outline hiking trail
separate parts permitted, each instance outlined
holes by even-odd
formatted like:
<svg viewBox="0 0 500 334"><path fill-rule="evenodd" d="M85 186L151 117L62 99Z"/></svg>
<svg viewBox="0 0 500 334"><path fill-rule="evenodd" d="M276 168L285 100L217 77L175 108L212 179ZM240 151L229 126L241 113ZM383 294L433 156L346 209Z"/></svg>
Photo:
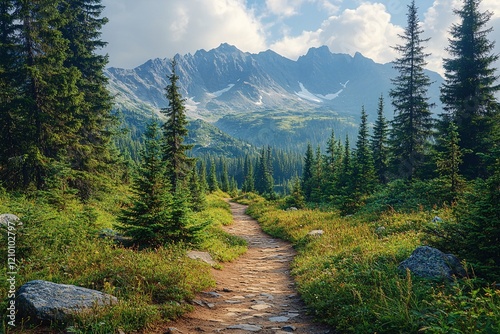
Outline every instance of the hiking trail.
<svg viewBox="0 0 500 334"><path fill-rule="evenodd" d="M276 334L284 333L333 334L333 330L325 326L314 322L312 317L307 315L305 307L295 289L295 285L289 271L295 252L290 243L271 237L263 232L256 220L245 214L247 206L230 202L234 221L232 225L223 228L228 232L245 239L248 243L248 251L233 262L223 264L223 268L219 270L213 269L212 273L216 281L216 288L198 295L194 302L195 309L181 318L167 324L168 328L161 333L226 333L235 334L256 332L265 334L269 333Z"/></svg>

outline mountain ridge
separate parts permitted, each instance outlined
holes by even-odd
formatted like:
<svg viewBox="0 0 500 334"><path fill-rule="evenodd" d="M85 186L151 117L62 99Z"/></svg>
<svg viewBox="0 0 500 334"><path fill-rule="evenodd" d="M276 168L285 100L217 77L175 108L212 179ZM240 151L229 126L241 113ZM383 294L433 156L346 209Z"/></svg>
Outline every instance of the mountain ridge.
<svg viewBox="0 0 500 334"><path fill-rule="evenodd" d="M331 53L327 46L311 48L296 60L288 59L271 50L262 51L256 54L241 51L234 46L224 43L218 47L208 51L201 49L192 54L176 55L180 92L185 97L188 117L215 122L226 115L268 110L321 111L329 110L354 115L358 115L363 105L370 116L374 117L380 94L387 99L392 80L397 74L390 63L382 64L377 63L358 52L354 55ZM170 59L154 58L133 69L107 68L105 73L109 79L109 89L115 97L116 109L148 114L156 112L167 105L163 90L167 85L167 75L171 74ZM430 101L439 105L439 86L443 79L435 72L427 71L433 83L429 90ZM386 103L386 115L392 117L390 104Z"/></svg>

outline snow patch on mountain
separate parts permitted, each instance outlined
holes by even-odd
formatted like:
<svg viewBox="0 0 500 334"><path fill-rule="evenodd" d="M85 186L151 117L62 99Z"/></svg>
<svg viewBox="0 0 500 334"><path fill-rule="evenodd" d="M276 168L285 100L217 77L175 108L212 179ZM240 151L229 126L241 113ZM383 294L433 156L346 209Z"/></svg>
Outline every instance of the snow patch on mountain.
<svg viewBox="0 0 500 334"><path fill-rule="evenodd" d="M299 86L301 90L299 92L295 92L296 95L303 99L318 103L322 103L323 101L314 94L307 90L301 82L299 82Z"/></svg>
<svg viewBox="0 0 500 334"><path fill-rule="evenodd" d="M258 106L262 106L263 104L263 98L261 94L259 97L259 101L255 102L253 103Z"/></svg>
<svg viewBox="0 0 500 334"><path fill-rule="evenodd" d="M214 92L208 94L216 98L220 97L222 95L232 89L235 85L236 84L229 84L227 87L221 90Z"/></svg>
<svg viewBox="0 0 500 334"><path fill-rule="evenodd" d="M343 91L343 89L342 89L337 92L332 94L323 95L319 94L316 94L316 96L324 100L333 100L339 96Z"/></svg>
<svg viewBox="0 0 500 334"><path fill-rule="evenodd" d="M302 98L313 102L320 103L324 102L324 100L328 100L330 101L335 99L343 92L347 85L348 81L344 84L340 83L344 88L334 93L328 94L327 95L317 94L312 93L306 89L304 85L300 82L299 81L299 85L301 89L299 92L295 92L296 95Z"/></svg>

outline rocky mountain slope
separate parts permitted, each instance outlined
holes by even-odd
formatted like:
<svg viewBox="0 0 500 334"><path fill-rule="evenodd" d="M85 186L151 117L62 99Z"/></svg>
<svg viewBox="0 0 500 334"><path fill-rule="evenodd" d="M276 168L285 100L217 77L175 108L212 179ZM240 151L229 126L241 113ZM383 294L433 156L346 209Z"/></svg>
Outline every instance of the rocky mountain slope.
<svg viewBox="0 0 500 334"><path fill-rule="evenodd" d="M242 52L235 47L227 44L222 44L218 48L207 51L200 50L193 54L175 55L178 66L179 83L188 108L188 117L195 119L201 118L213 122L226 115L270 110L275 111L332 111L357 117L363 104L371 117L375 115L379 96L383 94L386 98L387 112L388 117L393 116L388 96L391 85L391 79L397 75L391 64L379 64L357 53L353 56L331 53L327 47L311 48L307 54L294 61L281 56L270 50L256 54ZM166 105L164 89L168 83L167 77L171 72L169 59L153 59L134 69L107 68L106 74L109 78L109 87L115 98L117 109L128 112L150 115ZM436 72L428 72L434 82L429 91L432 102L439 103L439 86L443 80Z"/></svg>

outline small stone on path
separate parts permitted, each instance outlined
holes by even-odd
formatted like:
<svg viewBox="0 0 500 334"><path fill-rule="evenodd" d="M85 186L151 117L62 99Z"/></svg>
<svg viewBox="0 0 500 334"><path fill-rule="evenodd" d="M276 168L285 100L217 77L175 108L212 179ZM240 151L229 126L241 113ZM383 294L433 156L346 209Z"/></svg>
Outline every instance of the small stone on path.
<svg viewBox="0 0 500 334"><path fill-rule="evenodd" d="M274 317L271 317L268 319L272 322L285 322L289 321L290 318L285 316L278 316Z"/></svg>
<svg viewBox="0 0 500 334"><path fill-rule="evenodd" d="M233 325L226 328L231 329L239 329L248 331L255 332L262 330L262 327L254 325L248 324L239 324L237 325Z"/></svg>
<svg viewBox="0 0 500 334"><path fill-rule="evenodd" d="M254 310L260 311L266 309L270 308L272 306L268 304L257 304L250 307L251 308Z"/></svg>
<svg viewBox="0 0 500 334"><path fill-rule="evenodd" d="M292 332L296 330L296 327L291 325L287 325L287 326L282 327L282 330L286 332Z"/></svg>

